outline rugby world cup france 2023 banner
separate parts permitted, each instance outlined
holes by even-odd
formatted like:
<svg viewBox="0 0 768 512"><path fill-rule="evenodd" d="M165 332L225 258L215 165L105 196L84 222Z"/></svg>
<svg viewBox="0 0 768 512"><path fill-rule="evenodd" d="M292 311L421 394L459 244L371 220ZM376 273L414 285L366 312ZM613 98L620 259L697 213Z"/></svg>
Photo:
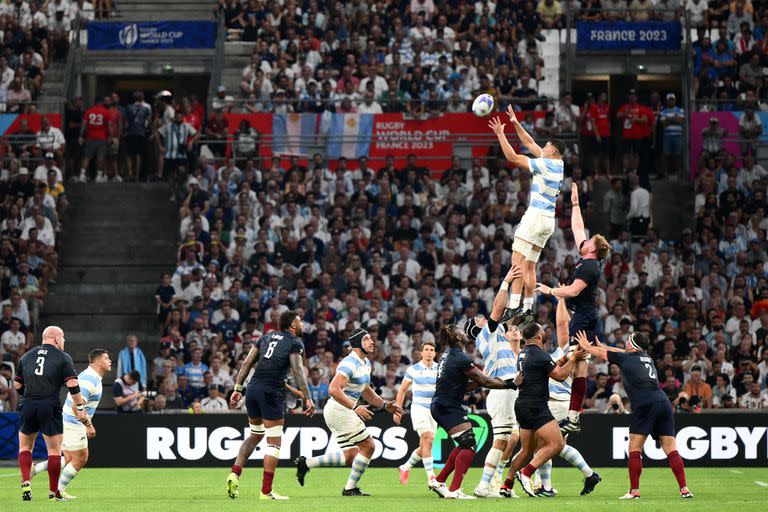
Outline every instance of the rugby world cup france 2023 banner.
<svg viewBox="0 0 768 512"><path fill-rule="evenodd" d="M215 414L119 415L97 414L93 420L98 434L91 442L89 466L112 467L180 467L225 466L233 461L243 440L249 433L246 416L242 414ZM768 416L763 413L715 413L676 416L678 450L688 466L725 467L768 467ZM582 419L582 432L569 436L569 443L580 450L594 467L626 467L629 435L629 415L583 414ZM280 457L281 465L289 466L296 457L318 455L338 447L320 415L310 418L299 415L287 416ZM373 420L366 425L375 442L374 466L394 467L404 463L418 444L418 437L411 427L410 416L404 417L401 425L395 425L388 414L378 412ZM469 414L479 449L474 464L480 466L493 440L490 418L483 414ZM440 468L455 445L443 429L438 429L433 450L434 463ZM667 466L663 451L655 442L649 439L644 448L644 466ZM265 440L250 458L255 461L263 459ZM555 465L563 465L561 459L555 459Z"/></svg>
<svg viewBox="0 0 768 512"><path fill-rule="evenodd" d="M88 50L141 50L164 49L209 49L215 47L217 26L215 21L159 21L155 22L89 22L87 29L88 33Z"/></svg>
<svg viewBox="0 0 768 512"><path fill-rule="evenodd" d="M681 23L677 22L577 22L577 50L625 51L636 50L680 50L682 37Z"/></svg>

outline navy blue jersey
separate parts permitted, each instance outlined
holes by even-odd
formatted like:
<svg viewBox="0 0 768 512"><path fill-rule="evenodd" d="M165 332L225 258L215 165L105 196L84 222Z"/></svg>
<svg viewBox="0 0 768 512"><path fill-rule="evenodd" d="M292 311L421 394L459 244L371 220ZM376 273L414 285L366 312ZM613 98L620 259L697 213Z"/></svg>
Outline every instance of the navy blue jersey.
<svg viewBox="0 0 768 512"><path fill-rule="evenodd" d="M25 386L22 401L36 399L51 399L59 401L59 391L66 381L77 377L72 358L67 354L51 344L45 344L30 350L21 357L17 368L16 381Z"/></svg>
<svg viewBox="0 0 768 512"><path fill-rule="evenodd" d="M470 358L462 349L456 348L449 348L441 359L438 365L436 386L432 401L439 400L458 404L462 403L466 388L469 380L465 373L473 367L474 363Z"/></svg>
<svg viewBox="0 0 768 512"><path fill-rule="evenodd" d="M524 379L516 403L522 405L529 406L542 406L547 407L549 398L549 375L556 366L549 354L537 345L530 344L526 344L522 349L518 357L518 365L523 374Z"/></svg>
<svg viewBox="0 0 768 512"><path fill-rule="evenodd" d="M577 296L567 300L567 306L577 314L584 315L592 315L596 314L597 310L595 303L599 281L602 271L602 264L596 259L580 259L576 265L569 281L569 284L578 279L586 282L587 286Z"/></svg>
<svg viewBox="0 0 768 512"><path fill-rule="evenodd" d="M668 402L669 400L659 385L654 361L646 352L615 352L609 351L607 354L609 363L617 364L620 368L622 376L622 381L633 409L645 404L661 401Z"/></svg>
<svg viewBox="0 0 768 512"><path fill-rule="evenodd" d="M273 331L262 336L258 341L259 357L258 364L248 386L254 388L279 390L283 388L283 384L290 368L290 355L294 353L303 354L304 346L302 340L287 332L281 331Z"/></svg>

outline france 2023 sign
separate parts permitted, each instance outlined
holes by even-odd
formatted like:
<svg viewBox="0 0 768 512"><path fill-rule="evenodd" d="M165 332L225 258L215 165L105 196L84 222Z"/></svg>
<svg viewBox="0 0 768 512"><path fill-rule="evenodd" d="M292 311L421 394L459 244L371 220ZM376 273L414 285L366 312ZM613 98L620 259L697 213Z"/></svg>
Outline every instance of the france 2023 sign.
<svg viewBox="0 0 768 512"><path fill-rule="evenodd" d="M577 50L625 51L636 50L680 50L682 38L681 26L679 22L577 22Z"/></svg>

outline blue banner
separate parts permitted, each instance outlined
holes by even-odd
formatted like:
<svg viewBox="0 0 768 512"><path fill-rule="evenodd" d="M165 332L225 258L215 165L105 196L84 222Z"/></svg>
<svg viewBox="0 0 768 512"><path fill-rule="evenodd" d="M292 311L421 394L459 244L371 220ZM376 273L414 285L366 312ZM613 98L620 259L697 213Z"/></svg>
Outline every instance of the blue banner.
<svg viewBox="0 0 768 512"><path fill-rule="evenodd" d="M18 454L19 445L18 438L18 425L20 413L16 412L8 412L4 413L0 413L0 459L16 459ZM33 451L33 459L43 459L47 457L47 450L43 439L42 434L38 434Z"/></svg>
<svg viewBox="0 0 768 512"><path fill-rule="evenodd" d="M682 33L680 22L577 22L577 50L680 50Z"/></svg>
<svg viewBox="0 0 768 512"><path fill-rule="evenodd" d="M88 50L135 50L158 49L199 49L214 48L216 41L216 21L168 21L127 23L123 22L97 22L93 21L88 24Z"/></svg>

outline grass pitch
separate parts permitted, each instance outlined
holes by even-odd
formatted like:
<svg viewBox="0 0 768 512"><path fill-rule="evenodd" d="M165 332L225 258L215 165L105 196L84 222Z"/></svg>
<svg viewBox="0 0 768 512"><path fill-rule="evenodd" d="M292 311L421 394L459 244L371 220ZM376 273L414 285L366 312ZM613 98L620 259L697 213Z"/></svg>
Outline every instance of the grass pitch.
<svg viewBox="0 0 768 512"><path fill-rule="evenodd" d="M259 501L261 469L258 465L246 468L240 480L240 494L238 500L231 500L226 496L225 481L230 469L226 466L219 469L84 469L67 489L79 499L70 502L52 503L47 500L48 474L37 475L32 482L34 500L30 502L21 502L18 471L0 467L0 509L4 512L48 510L53 508L89 512L248 511L261 510L355 512L429 512L446 510L495 512L500 510L551 511L556 507L569 512L583 512L634 510L675 512L683 510L709 511L766 510L768 499L768 469L724 468L687 468L688 484L696 499L684 501L679 497L673 475L668 468L649 468L642 471L642 500L621 503L617 498L626 492L628 485L627 471L623 469L597 469L603 479L593 494L581 498L582 475L573 468L553 468L553 482L560 495L552 499L523 497L516 500L442 500L426 489L426 480L422 468L413 468L408 486L399 485L397 468L371 468L364 474L360 487L374 496L368 498L343 498L339 495L350 470L340 468L317 468L308 473L305 488L297 485L293 468L278 468L274 485L276 491L290 497L290 501ZM463 490L470 494L480 478L481 469L473 468L464 480ZM516 492L523 494L517 483Z"/></svg>

